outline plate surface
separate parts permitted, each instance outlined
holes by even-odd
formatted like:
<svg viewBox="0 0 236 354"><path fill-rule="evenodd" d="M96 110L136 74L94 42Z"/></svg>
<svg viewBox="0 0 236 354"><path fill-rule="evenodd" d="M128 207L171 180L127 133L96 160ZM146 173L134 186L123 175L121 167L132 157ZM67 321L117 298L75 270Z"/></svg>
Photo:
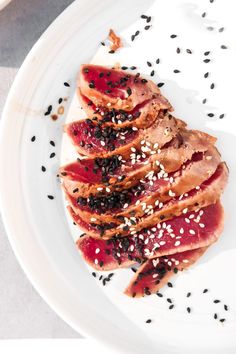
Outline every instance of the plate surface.
<svg viewBox="0 0 236 354"><path fill-rule="evenodd" d="M236 194L236 166L235 162L236 130L234 115L234 84L232 72L236 60L233 16L234 0L227 1L227 9L221 1L211 2L204 0L187 3L181 0L153 1L132 0L115 2L110 0L81 0L72 4L50 27L40 39L29 54L19 72L8 98L3 115L0 142L0 194L3 217L12 246L23 268L36 289L56 312L77 331L102 341L123 353L183 353L194 352L235 353L236 345L235 331L236 327L236 287L231 275L236 265L236 239L234 235L234 220L236 216L233 198ZM175 107L174 114L187 121L190 127L200 129L217 136L219 148L230 169L230 181L223 198L225 209L225 229L221 238L191 270L174 279L174 288L163 289L164 299L154 296L139 300L132 300L121 294L133 273L129 270L116 271L110 284L104 288L91 275L76 249L71 235L76 239L79 234L66 215L64 201L56 175L60 164L73 158L74 152L62 132L65 121L78 119L81 114L74 92L79 64L90 61L102 64L136 65L143 74L149 75L151 70L155 71L154 81L166 83L161 89ZM125 47L116 54L108 54L108 48L99 46L100 41L105 40L110 27L121 33ZM57 113L59 97L64 98L65 113L54 121L43 113L52 105L52 111ZM139 16L143 13L153 16L150 30L144 30L145 23ZM173 298L175 310L168 311L167 297ZM214 312L227 321L223 324L213 319ZM138 29L140 34L133 43L130 38ZM185 310L188 305L193 309L191 315ZM219 304L212 303L215 298L222 300ZM152 68L146 65L147 60L154 64ZM192 291L192 296L187 299L185 294ZM223 304L229 305L229 311L224 310ZM144 322L149 318L153 320L149 325ZM209 292L203 295L203 288L208 288ZM208 78L203 78L206 72L210 73ZM176 52L177 47L181 48L181 54ZM42 173L42 166L46 166L46 171ZM207 58L211 59L209 63L203 62ZM64 86L63 82L68 82L70 86ZM208 113L213 113L215 117L209 117ZM216 88L209 88L213 82ZM223 113L225 118L218 119ZM207 103L201 103L206 97ZM49 157L54 151L55 157ZM169 37L176 33L176 38ZM47 195L55 196L52 200ZM177 75L175 69L181 70ZM159 57L160 63L155 63ZM50 142L55 141L55 147Z"/></svg>

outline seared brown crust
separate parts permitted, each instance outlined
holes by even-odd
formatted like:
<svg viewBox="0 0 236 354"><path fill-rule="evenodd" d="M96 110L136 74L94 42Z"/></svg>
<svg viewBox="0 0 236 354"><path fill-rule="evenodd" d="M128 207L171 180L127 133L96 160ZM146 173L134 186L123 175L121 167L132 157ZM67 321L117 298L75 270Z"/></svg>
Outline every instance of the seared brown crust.
<svg viewBox="0 0 236 354"><path fill-rule="evenodd" d="M174 118L171 114L166 114L162 111L160 111L153 124L149 128L145 129L139 129L136 138L129 143L122 145L115 149L109 150L105 145L102 152L97 152L96 145L94 148L93 144L90 148L87 148L86 144L81 145L77 143L76 137L73 133L73 128L78 124L83 124L87 121L85 119L78 122L73 122L64 126L64 130L68 135L75 147L78 153L82 155L86 155L88 157L101 157L105 158L115 154L123 155L123 158L129 159L131 152L132 154L131 148L140 149L142 141L148 141L153 147L157 141L159 149L169 142L179 133L181 129L185 128L186 124L181 120ZM91 123L95 126L97 125L96 121ZM101 142L98 140L99 144Z"/></svg>
<svg viewBox="0 0 236 354"><path fill-rule="evenodd" d="M174 270L182 271L189 268L191 266L205 253L208 247L204 247L193 250L185 251L182 255L178 254L175 254L168 256L163 257L166 261L163 260L162 267L167 270L162 277L158 276L154 278L151 276L145 276L145 271L156 268L153 265L153 261L159 263L159 265L163 258L157 258L150 260L146 261L143 265L140 266L138 270L135 274L127 287L124 292L128 297L138 298L158 292L169 280L177 272ZM179 262L176 266L170 259L175 259ZM171 266L167 266L167 262L171 262ZM159 274L154 272L153 274Z"/></svg>
<svg viewBox="0 0 236 354"><path fill-rule="evenodd" d="M104 117L98 112L100 111L95 111L84 99L80 89L78 87L77 94L82 107L86 113L89 118L93 118L95 117L100 121L102 120L104 126L111 126L115 128L120 128L135 127L141 129L148 128L155 121L156 117L161 110L172 112L173 110L170 104L167 99L162 96L161 94L157 94L154 98L145 103L145 105L139 109L140 114L139 117L132 120L126 120L122 122L117 123L108 121L107 123L103 121Z"/></svg>
<svg viewBox="0 0 236 354"><path fill-rule="evenodd" d="M117 217L128 217L131 215L135 217L141 217L144 215L143 204L154 206L157 199L160 202L166 202L172 198L172 195L179 196L202 184L206 180L212 176L220 162L220 156L217 150L214 146L211 146L207 152L203 156L201 160L189 163L184 169L176 172L173 176L173 182L169 182L160 186L160 188L152 191L152 193L147 196L140 197L138 205L134 203L125 208L120 209L115 212L112 210L105 213L96 213L92 210L83 210L76 202L76 198L71 198L65 189L65 194L69 203L73 209L75 213L79 215L85 222L90 222L91 218L96 217L97 221L102 223L107 222L117 222Z"/></svg>
<svg viewBox="0 0 236 354"><path fill-rule="evenodd" d="M194 153L207 151L216 139L208 134L194 130L189 131L184 129L170 142L170 146L164 148L158 153L150 156L147 163L143 164L139 164L139 168L131 165L128 169L124 164L121 169L121 173L125 178L121 181L114 177L109 180L109 189L112 191L118 191L123 189L127 189L137 184L139 180L143 178L149 171L158 171L161 164L166 173L177 171L182 165L182 164L191 159ZM71 180L69 175L67 173L67 166L60 167L60 176L63 181L63 185L71 196L76 198L80 196L85 197L89 197L91 194L96 195L98 190L104 189L104 183L89 183L81 182L78 180Z"/></svg>
<svg viewBox="0 0 236 354"><path fill-rule="evenodd" d="M215 178L211 183L207 185L202 189L196 190L193 195L187 197L180 200L176 200L172 199L167 203L160 209L156 209L153 213L140 218L135 219L136 224L130 227L130 231L134 231L136 232L151 225L156 224L164 220L168 220L183 213L183 210L187 208L189 212L215 203L220 197L227 183L228 179L228 171L227 167L225 163L221 163L217 169L220 169L218 178ZM119 234L119 236L125 236L127 233L127 231L123 229L124 224L118 218L116 222L119 226L105 231L102 238L107 239ZM101 238L101 233L96 230L92 229L88 232L90 236L96 238ZM75 223L78 223L78 226L85 232L89 231L77 220L76 215L72 213L73 218ZM99 224L98 220L96 220L96 214L95 217L95 223Z"/></svg>

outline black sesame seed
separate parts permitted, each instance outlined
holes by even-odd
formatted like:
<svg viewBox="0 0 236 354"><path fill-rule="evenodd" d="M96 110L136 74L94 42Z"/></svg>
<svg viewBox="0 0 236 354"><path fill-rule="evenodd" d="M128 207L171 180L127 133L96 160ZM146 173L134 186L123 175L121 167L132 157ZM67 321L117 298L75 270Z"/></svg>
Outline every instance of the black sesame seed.
<svg viewBox="0 0 236 354"><path fill-rule="evenodd" d="M141 33L139 32L141 31L137 30L134 35L137 36Z"/></svg>
<svg viewBox="0 0 236 354"><path fill-rule="evenodd" d="M176 69L172 71L175 73L180 73L180 70Z"/></svg>
<svg viewBox="0 0 236 354"><path fill-rule="evenodd" d="M209 76L209 72L207 72L204 74L204 78L207 78Z"/></svg>
<svg viewBox="0 0 236 354"><path fill-rule="evenodd" d="M105 277L102 281L104 287L106 284L106 279Z"/></svg>
<svg viewBox="0 0 236 354"><path fill-rule="evenodd" d="M109 273L108 278L111 279L114 275L114 273Z"/></svg>
<svg viewBox="0 0 236 354"><path fill-rule="evenodd" d="M62 98L59 98L58 101L59 104L61 104L63 100Z"/></svg>
<svg viewBox="0 0 236 354"><path fill-rule="evenodd" d="M217 299L212 302L216 303L219 303L221 301Z"/></svg>
<svg viewBox="0 0 236 354"><path fill-rule="evenodd" d="M206 114L210 117L214 117L214 115L215 114L211 113Z"/></svg>
<svg viewBox="0 0 236 354"><path fill-rule="evenodd" d="M116 52L114 50L110 50L108 53L112 54Z"/></svg>
<svg viewBox="0 0 236 354"><path fill-rule="evenodd" d="M213 82L210 86L210 89L214 89L215 85Z"/></svg>
<svg viewBox="0 0 236 354"><path fill-rule="evenodd" d="M221 27L219 30L219 32L223 32L224 31L224 27Z"/></svg>
<svg viewBox="0 0 236 354"><path fill-rule="evenodd" d="M226 49L229 48L225 45L221 45L221 49Z"/></svg>
<svg viewBox="0 0 236 354"><path fill-rule="evenodd" d="M223 318L219 320L221 323L225 322L225 319Z"/></svg>
<svg viewBox="0 0 236 354"><path fill-rule="evenodd" d="M169 283L168 281L167 286L172 288L173 286L173 285L170 281Z"/></svg>
<svg viewBox="0 0 236 354"><path fill-rule="evenodd" d="M51 195L47 195L48 199L53 200L54 198L55 197Z"/></svg>
<svg viewBox="0 0 236 354"><path fill-rule="evenodd" d="M143 19L147 19L149 17L146 15L141 14L143 15L139 16Z"/></svg>
<svg viewBox="0 0 236 354"><path fill-rule="evenodd" d="M50 146L51 144L54 148L55 146L55 142L51 140L50 142Z"/></svg>
<svg viewBox="0 0 236 354"><path fill-rule="evenodd" d="M210 53L210 51L207 51L203 53L205 54L203 55L208 56Z"/></svg>
<svg viewBox="0 0 236 354"><path fill-rule="evenodd" d="M172 303L172 300L169 298L167 298L167 302Z"/></svg>
<svg viewBox="0 0 236 354"><path fill-rule="evenodd" d="M51 158L55 157L56 154L54 153L55 152L51 153L49 157Z"/></svg>
<svg viewBox="0 0 236 354"><path fill-rule="evenodd" d="M212 31L214 30L214 27L210 26L209 27L208 25L207 30Z"/></svg>
<svg viewBox="0 0 236 354"><path fill-rule="evenodd" d="M218 317L217 313L214 314L214 319L217 319Z"/></svg>
<svg viewBox="0 0 236 354"><path fill-rule="evenodd" d="M203 293L207 293L208 291L208 289L204 289L203 292Z"/></svg>
<svg viewBox="0 0 236 354"><path fill-rule="evenodd" d="M163 297L163 294L158 292L155 294L159 297Z"/></svg>
<svg viewBox="0 0 236 354"><path fill-rule="evenodd" d="M223 119L225 115L226 114L222 114L218 117L221 119Z"/></svg>
<svg viewBox="0 0 236 354"><path fill-rule="evenodd" d="M134 41L135 37L135 35L131 35L131 41Z"/></svg>
<svg viewBox="0 0 236 354"><path fill-rule="evenodd" d="M49 105L46 112L43 114L46 116L50 114L52 110L52 105Z"/></svg>
<svg viewBox="0 0 236 354"><path fill-rule="evenodd" d="M95 88L95 85L93 81L91 81L88 86L91 88Z"/></svg>
<svg viewBox="0 0 236 354"><path fill-rule="evenodd" d="M150 68L152 65L152 63L148 61L147 60L147 64Z"/></svg>
<svg viewBox="0 0 236 354"><path fill-rule="evenodd" d="M207 101L207 99L205 97L202 102L204 105Z"/></svg>
<svg viewBox="0 0 236 354"><path fill-rule="evenodd" d="M132 93L132 91L130 87L128 87L126 91L129 97Z"/></svg>
<svg viewBox="0 0 236 354"><path fill-rule="evenodd" d="M41 166L42 173L43 172L47 171L46 170L45 166Z"/></svg>
<svg viewBox="0 0 236 354"><path fill-rule="evenodd" d="M159 87L159 88L165 85L163 84L165 83L161 82L156 85Z"/></svg>
<svg viewBox="0 0 236 354"><path fill-rule="evenodd" d="M103 276L102 274L99 278L99 281L102 280Z"/></svg>
<svg viewBox="0 0 236 354"><path fill-rule="evenodd" d="M212 2L213 4L214 0L209 0L211 4Z"/></svg>
<svg viewBox="0 0 236 354"><path fill-rule="evenodd" d="M105 42L101 41L103 42L100 42L102 46L105 46Z"/></svg>
<svg viewBox="0 0 236 354"><path fill-rule="evenodd" d="M150 23L151 19L151 16L149 16L146 20L147 23Z"/></svg>
<svg viewBox="0 0 236 354"><path fill-rule="evenodd" d="M150 319L146 320L146 324L147 322L148 324L152 322L152 321L153 320Z"/></svg>
<svg viewBox="0 0 236 354"><path fill-rule="evenodd" d="M190 49L186 49L186 51L188 54L192 54L192 51Z"/></svg>
<svg viewBox="0 0 236 354"><path fill-rule="evenodd" d="M148 82L146 79L141 79L141 82L144 84Z"/></svg>
<svg viewBox="0 0 236 354"><path fill-rule="evenodd" d="M173 271L176 275L178 272L178 268L175 267L173 270Z"/></svg>
<svg viewBox="0 0 236 354"><path fill-rule="evenodd" d="M95 277L96 277L96 273L94 272L92 272L92 276Z"/></svg>
<svg viewBox="0 0 236 354"><path fill-rule="evenodd" d="M170 310L174 308L174 304L173 304L169 306L169 308Z"/></svg>
<svg viewBox="0 0 236 354"><path fill-rule="evenodd" d="M102 261L99 262L100 267L102 267L104 264L104 262Z"/></svg>
<svg viewBox="0 0 236 354"><path fill-rule="evenodd" d="M206 12L203 12L205 13L201 13L203 14L201 15L203 18L206 17Z"/></svg>
<svg viewBox="0 0 236 354"><path fill-rule="evenodd" d="M68 82L64 82L64 86L69 87L70 87L70 84Z"/></svg>
<svg viewBox="0 0 236 354"><path fill-rule="evenodd" d="M176 50L176 51L178 55L181 51L179 47L178 46Z"/></svg>
<svg viewBox="0 0 236 354"><path fill-rule="evenodd" d="M155 71L153 69L150 74L150 76L154 77L153 76L155 75Z"/></svg>
<svg viewBox="0 0 236 354"><path fill-rule="evenodd" d="M226 305L224 305L224 310L227 311L228 311L228 306Z"/></svg>
<svg viewBox="0 0 236 354"><path fill-rule="evenodd" d="M173 34L169 36L171 37L170 38L174 39L175 37L176 39L177 35Z"/></svg>
<svg viewBox="0 0 236 354"><path fill-rule="evenodd" d="M159 64L160 63L160 59L158 59L160 58L156 59L156 64Z"/></svg>
<svg viewBox="0 0 236 354"><path fill-rule="evenodd" d="M149 25L148 25L144 27L145 30L149 30L151 26Z"/></svg>
<svg viewBox="0 0 236 354"><path fill-rule="evenodd" d="M127 70L129 68L126 66L122 66L121 69L123 70Z"/></svg>
<svg viewBox="0 0 236 354"><path fill-rule="evenodd" d="M187 307L187 312L190 313L191 312L191 308L189 307Z"/></svg>
<svg viewBox="0 0 236 354"><path fill-rule="evenodd" d="M136 70L138 68L135 66L131 66L130 69L132 70Z"/></svg>
<svg viewBox="0 0 236 354"><path fill-rule="evenodd" d="M31 137L31 142L34 142L36 139L36 137L34 136Z"/></svg>
<svg viewBox="0 0 236 354"><path fill-rule="evenodd" d="M191 292L188 292L186 296L189 297L191 296Z"/></svg>
<svg viewBox="0 0 236 354"><path fill-rule="evenodd" d="M205 63L209 63L210 61L210 59L204 59L203 62Z"/></svg>

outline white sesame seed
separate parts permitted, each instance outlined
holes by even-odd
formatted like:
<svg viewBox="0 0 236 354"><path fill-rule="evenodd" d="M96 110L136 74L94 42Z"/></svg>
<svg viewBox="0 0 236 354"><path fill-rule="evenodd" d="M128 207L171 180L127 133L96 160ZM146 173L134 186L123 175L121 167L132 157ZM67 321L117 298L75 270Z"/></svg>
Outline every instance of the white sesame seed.
<svg viewBox="0 0 236 354"><path fill-rule="evenodd" d="M164 221L162 224L162 228L165 229L166 227L166 223Z"/></svg>
<svg viewBox="0 0 236 354"><path fill-rule="evenodd" d="M212 158L212 156L208 156L207 155L206 160L211 160Z"/></svg>
<svg viewBox="0 0 236 354"><path fill-rule="evenodd" d="M174 180L173 177L170 177L169 180L170 183L172 184Z"/></svg>
<svg viewBox="0 0 236 354"><path fill-rule="evenodd" d="M195 215L193 214L192 213L189 217L189 219L193 219Z"/></svg>
<svg viewBox="0 0 236 354"><path fill-rule="evenodd" d="M188 195L188 193L184 193L184 196L187 197Z"/></svg>
<svg viewBox="0 0 236 354"><path fill-rule="evenodd" d="M161 224L159 222L157 225L158 230L159 229L161 228Z"/></svg>
<svg viewBox="0 0 236 354"><path fill-rule="evenodd" d="M98 259L95 259L94 262L97 266L98 263Z"/></svg>
<svg viewBox="0 0 236 354"><path fill-rule="evenodd" d="M153 259L152 262L154 267L158 266L156 265L159 264L159 258L155 259ZM157 274L156 273L156 275L157 275Z"/></svg>
<svg viewBox="0 0 236 354"><path fill-rule="evenodd" d="M99 250L101 249L97 248L96 247L95 254L97 254L101 251Z"/></svg>
<svg viewBox="0 0 236 354"><path fill-rule="evenodd" d="M145 256L149 256L150 254L150 253L149 249L144 249L144 252Z"/></svg>
<svg viewBox="0 0 236 354"><path fill-rule="evenodd" d="M109 192L107 193L111 192L110 188L106 187L106 192Z"/></svg>
<svg viewBox="0 0 236 354"><path fill-rule="evenodd" d="M195 235L195 231L191 229L189 231L190 234Z"/></svg>
<svg viewBox="0 0 236 354"><path fill-rule="evenodd" d="M200 210L199 213L200 216L202 216L204 212L202 211L204 210Z"/></svg>
<svg viewBox="0 0 236 354"><path fill-rule="evenodd" d="M141 143L141 145L145 144L145 140L142 140Z"/></svg>
<svg viewBox="0 0 236 354"><path fill-rule="evenodd" d="M135 204L135 205L139 205L140 204L140 200L137 200Z"/></svg>
<svg viewBox="0 0 236 354"><path fill-rule="evenodd" d="M132 147L131 146L131 151L134 152L136 152L136 148Z"/></svg>
<svg viewBox="0 0 236 354"><path fill-rule="evenodd" d="M175 193L170 190L169 189L169 193L168 191L169 196L174 197L175 195Z"/></svg>
<svg viewBox="0 0 236 354"><path fill-rule="evenodd" d="M120 257L122 255L118 252L117 251L117 256Z"/></svg>
<svg viewBox="0 0 236 354"><path fill-rule="evenodd" d="M183 234L184 233L184 229L182 227L180 230L180 234Z"/></svg>
<svg viewBox="0 0 236 354"><path fill-rule="evenodd" d="M89 220L92 222L95 222L97 219L93 217Z"/></svg>
<svg viewBox="0 0 236 354"><path fill-rule="evenodd" d="M166 242L164 241L160 241L160 245L162 246L166 244Z"/></svg>
<svg viewBox="0 0 236 354"><path fill-rule="evenodd" d="M171 263L173 262L169 261L166 263L170 266L173 264Z"/></svg>
<svg viewBox="0 0 236 354"><path fill-rule="evenodd" d="M163 207L163 203L161 201L159 204L159 208L162 208Z"/></svg>
<svg viewBox="0 0 236 354"><path fill-rule="evenodd" d="M148 238L146 239L145 239L144 243L146 246L149 242L149 238Z"/></svg>
<svg viewBox="0 0 236 354"><path fill-rule="evenodd" d="M198 186L196 186L195 189L198 190L201 188Z"/></svg>
<svg viewBox="0 0 236 354"><path fill-rule="evenodd" d="M177 259L175 262L176 267L178 264L179 266L179 261Z"/></svg>
<svg viewBox="0 0 236 354"><path fill-rule="evenodd" d="M105 146L105 142L103 141L102 141L99 143L103 146Z"/></svg>
<svg viewBox="0 0 236 354"><path fill-rule="evenodd" d="M160 162L159 161L155 161L156 165L159 166L160 164Z"/></svg>
<svg viewBox="0 0 236 354"><path fill-rule="evenodd" d="M173 238L175 238L176 237L174 233L170 233L170 237Z"/></svg>
<svg viewBox="0 0 236 354"><path fill-rule="evenodd" d="M155 202L155 206L158 206L159 202L159 200L156 200Z"/></svg>
<svg viewBox="0 0 236 354"><path fill-rule="evenodd" d="M139 129L137 127L133 127L132 129L133 131L137 131Z"/></svg>
<svg viewBox="0 0 236 354"><path fill-rule="evenodd" d="M158 148L159 144L157 143L155 143L153 147L154 147L154 149Z"/></svg>
<svg viewBox="0 0 236 354"><path fill-rule="evenodd" d="M176 236L176 239L181 239L183 237L179 236Z"/></svg>
<svg viewBox="0 0 236 354"><path fill-rule="evenodd" d="M183 209L183 214L186 214L188 212L188 208L184 208L186 209Z"/></svg>
<svg viewBox="0 0 236 354"><path fill-rule="evenodd" d="M185 260L184 258L183 263L189 263L189 262L186 258Z"/></svg>
<svg viewBox="0 0 236 354"><path fill-rule="evenodd" d="M185 218L185 222L188 223L190 223L190 220L187 218Z"/></svg>
<svg viewBox="0 0 236 354"><path fill-rule="evenodd" d="M180 241L176 241L175 244L176 247L180 245Z"/></svg>
<svg viewBox="0 0 236 354"><path fill-rule="evenodd" d="M146 208L146 203L142 203L142 210L145 210Z"/></svg>
<svg viewBox="0 0 236 354"><path fill-rule="evenodd" d="M104 189L102 187L98 187L97 189L98 191L102 191Z"/></svg>
<svg viewBox="0 0 236 354"><path fill-rule="evenodd" d="M130 232L132 236L133 235L137 232L135 231L132 231Z"/></svg>
<svg viewBox="0 0 236 354"><path fill-rule="evenodd" d="M107 104L107 107L110 107L111 105L111 103L109 101Z"/></svg>
<svg viewBox="0 0 236 354"><path fill-rule="evenodd" d="M125 203L123 207L125 210L128 206L128 203Z"/></svg>
<svg viewBox="0 0 236 354"><path fill-rule="evenodd" d="M144 237L141 233L139 236L139 239L144 240Z"/></svg>
<svg viewBox="0 0 236 354"><path fill-rule="evenodd" d="M150 229L154 232L155 232L158 230L154 227Z"/></svg>
<svg viewBox="0 0 236 354"><path fill-rule="evenodd" d="M205 224L201 223L199 223L199 226L202 228L206 227L205 226Z"/></svg>
<svg viewBox="0 0 236 354"><path fill-rule="evenodd" d="M133 252L134 250L134 245L131 245L130 247L130 251Z"/></svg>
<svg viewBox="0 0 236 354"><path fill-rule="evenodd" d="M150 147L151 146L150 142L146 141L146 145Z"/></svg>

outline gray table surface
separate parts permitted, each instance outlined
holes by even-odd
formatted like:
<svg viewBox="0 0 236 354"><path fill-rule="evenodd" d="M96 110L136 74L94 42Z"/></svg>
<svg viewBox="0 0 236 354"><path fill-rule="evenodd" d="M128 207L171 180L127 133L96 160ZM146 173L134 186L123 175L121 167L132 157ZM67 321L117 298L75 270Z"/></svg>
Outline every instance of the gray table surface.
<svg viewBox="0 0 236 354"><path fill-rule="evenodd" d="M21 338L79 338L80 336L76 333L55 314L33 288L20 267L9 244L3 224L0 218L0 339ZM25 57L34 44L49 25L73 0L13 0L10 4L0 12L0 113L1 113L9 90L15 76Z"/></svg>

